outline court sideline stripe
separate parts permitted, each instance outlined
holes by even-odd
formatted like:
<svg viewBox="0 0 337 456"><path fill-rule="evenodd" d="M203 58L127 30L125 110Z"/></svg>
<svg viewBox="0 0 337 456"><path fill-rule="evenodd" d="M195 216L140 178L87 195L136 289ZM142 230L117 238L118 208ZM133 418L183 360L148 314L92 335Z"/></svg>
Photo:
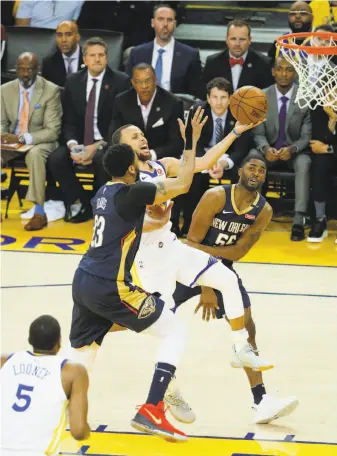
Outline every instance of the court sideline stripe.
<svg viewBox="0 0 337 456"><path fill-rule="evenodd" d="M337 295L312 294L294 293L275 292L255 291L246 291L250 294L268 295L291 296L313 297L324 298L337 298ZM73 285L70 283L66 283L64 284L49 284L19 285L15 285L3 286L0 288L5 289L11 289L28 288L32 288L55 287L65 287Z"/></svg>
<svg viewBox="0 0 337 456"><path fill-rule="evenodd" d="M337 269L337 266L331 265L302 264L282 263L264 262L244 261L240 261L235 264L258 264L276 266L283 266L306 267L329 268L333 268ZM82 252L73 252L69 253L59 252L43 252L35 251L29 250L31 251L19 250L1 249L0 245L0 253L8 252L15 253L28 253L50 255L70 255L68 256L74 255L79 256L79 255L83 256L85 254Z"/></svg>

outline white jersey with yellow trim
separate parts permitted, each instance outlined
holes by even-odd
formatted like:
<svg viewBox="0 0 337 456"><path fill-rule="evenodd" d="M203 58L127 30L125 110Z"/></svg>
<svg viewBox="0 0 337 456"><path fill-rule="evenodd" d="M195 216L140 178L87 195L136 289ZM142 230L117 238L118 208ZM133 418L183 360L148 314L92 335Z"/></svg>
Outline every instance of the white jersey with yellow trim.
<svg viewBox="0 0 337 456"><path fill-rule="evenodd" d="M146 246L148 246L162 242L166 243L175 240L176 238L175 234L171 232L172 223L169 221L166 225L156 230L146 233L142 233L139 249L140 250ZM167 176L165 166L159 161L147 161L153 171L140 171L140 180L147 182L157 182L166 179ZM151 220L151 217L146 212L145 220ZM169 204L169 201L161 204L165 207Z"/></svg>
<svg viewBox="0 0 337 456"><path fill-rule="evenodd" d="M1 397L1 455L40 456L47 454L52 455L57 454L61 436L66 427L68 419L68 401L62 385L61 370L66 361L59 356L45 355L37 355L27 351L13 353L7 360L0 371Z"/></svg>

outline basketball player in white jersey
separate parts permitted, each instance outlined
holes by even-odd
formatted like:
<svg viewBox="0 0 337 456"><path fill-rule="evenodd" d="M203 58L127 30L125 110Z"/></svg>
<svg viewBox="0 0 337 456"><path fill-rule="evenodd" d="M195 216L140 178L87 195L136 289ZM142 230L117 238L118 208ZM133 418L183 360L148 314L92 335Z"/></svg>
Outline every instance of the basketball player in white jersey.
<svg viewBox="0 0 337 456"><path fill-rule="evenodd" d="M1 441L0 452L1 456L33 456L54 455L59 453L58 449L62 433L65 429L69 418L70 432L77 441L89 438L90 430L87 420L88 402L87 396L88 386L88 375L84 365L71 363L57 355L59 351L61 340L60 325L56 319L48 315L42 315L31 323L29 331L29 342L34 350L14 353L10 355L1 355L1 368L0 372L1 392Z"/></svg>

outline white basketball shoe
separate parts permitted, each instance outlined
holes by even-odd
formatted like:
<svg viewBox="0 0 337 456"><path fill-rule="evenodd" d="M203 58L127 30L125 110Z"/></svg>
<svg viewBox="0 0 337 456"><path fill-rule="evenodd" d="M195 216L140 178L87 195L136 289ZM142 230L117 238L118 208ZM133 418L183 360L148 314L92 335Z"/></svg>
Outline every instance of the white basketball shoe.
<svg viewBox="0 0 337 456"><path fill-rule="evenodd" d="M255 411L254 423L259 424L267 424L276 419L287 416L293 412L297 407L299 402L296 397L278 398L265 394L261 401L257 406L256 404L252 407Z"/></svg>
<svg viewBox="0 0 337 456"><path fill-rule="evenodd" d="M180 422L184 423L189 424L193 423L196 419L196 414L189 405L183 398L181 395L180 390L176 387L174 378L172 379L164 397L164 402L170 412L174 418Z"/></svg>
<svg viewBox="0 0 337 456"><path fill-rule="evenodd" d="M252 369L255 371L263 371L268 370L274 368L274 366L271 362L264 360L254 353L256 352L251 345L247 342L243 343L237 343L233 345L233 355L231 363L231 366L235 368L240 368L247 367Z"/></svg>

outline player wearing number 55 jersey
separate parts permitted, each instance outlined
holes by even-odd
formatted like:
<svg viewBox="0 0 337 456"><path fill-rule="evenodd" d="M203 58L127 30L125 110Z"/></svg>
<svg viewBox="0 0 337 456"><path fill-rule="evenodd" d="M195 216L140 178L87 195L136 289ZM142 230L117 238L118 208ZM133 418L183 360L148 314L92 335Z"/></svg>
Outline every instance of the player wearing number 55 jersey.
<svg viewBox="0 0 337 456"><path fill-rule="evenodd" d="M246 157L239 172L240 179L238 184L221 186L208 190L200 201L194 213L191 226L188 235L188 244L221 259L223 264L234 273L233 262L244 257L257 241L272 218L272 209L263 196L260 195L259 191L265 179L266 171L266 162L260 158ZM255 372L251 369L245 369L248 377L254 398L256 414L255 423L268 423L276 418L287 415L297 406L298 402L294 397L279 399L266 394L261 372ZM219 292L206 287L191 289L178 284L174 296L177 307L192 297L201 294L199 307L203 307L203 318L208 321L211 315L221 318L225 316L225 309L222 297ZM255 325L251 314L249 297L240 279L237 275L240 290L245 309L245 325L249 334L249 341L255 349L257 348L255 338ZM242 367L239 363L232 367Z"/></svg>
<svg viewBox="0 0 337 456"><path fill-rule="evenodd" d="M58 355L61 339L59 323L52 316L44 315L31 322L29 333L29 342L34 350L14 353L8 356L2 355L0 375L1 387L1 441L0 452L1 456L33 456L54 455L59 454L58 449L62 433L65 429L69 418L70 432L75 439L80 440L90 437L90 430L87 419L88 402L87 398L88 384L88 375L86 370L82 365L69 362Z"/></svg>

